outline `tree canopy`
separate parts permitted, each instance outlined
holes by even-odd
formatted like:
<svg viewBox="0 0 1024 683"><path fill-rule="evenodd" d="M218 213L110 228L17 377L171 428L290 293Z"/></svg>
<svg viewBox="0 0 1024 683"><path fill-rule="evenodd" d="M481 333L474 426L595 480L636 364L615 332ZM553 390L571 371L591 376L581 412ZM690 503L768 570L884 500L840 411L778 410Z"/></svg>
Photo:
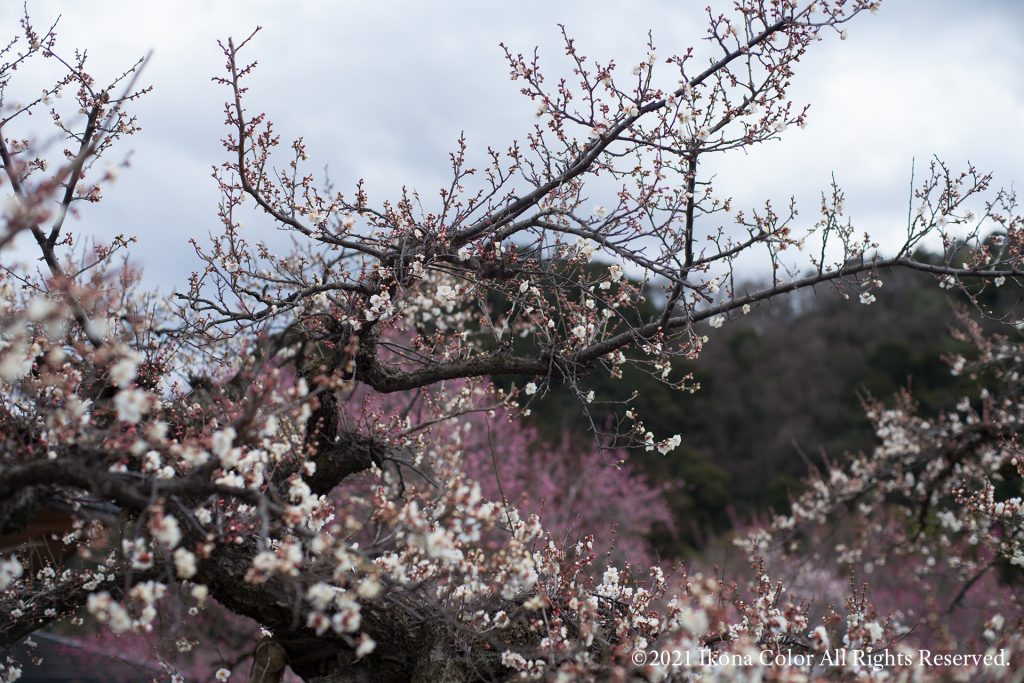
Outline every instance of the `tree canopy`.
<svg viewBox="0 0 1024 683"><path fill-rule="evenodd" d="M739 0L730 13L707 12L707 45L649 55L630 69L590 61L564 29L569 78L547 81L539 57L505 48L510 77L537 106L537 123L521 139L476 152L461 138L450 156L450 182L433 193L402 187L397 200L374 200L360 181L344 192L308 169L318 164L297 131L278 132L269 113L250 109L248 50L260 33L223 41L224 154L214 167L219 229L193 243L197 265L170 299L146 291L125 254L132 239L93 245L72 233L67 218L101 200L123 140L138 132L139 61L107 82L90 75L85 51L65 52L53 28L37 32L28 16L0 54L0 147L7 201L0 248L23 236L37 246L38 264L4 262L0 280L0 534L24 534L45 510L62 510L68 521L58 544L23 543L0 559L0 645L12 645L49 626L153 638L168 676L182 681L169 646L193 616L221 610L265 629L254 652L217 659L215 679L279 680L285 672L318 681L607 680L683 680L717 657L741 666L726 675L802 680L827 673L807 659L840 648L861 654L837 669L854 676L872 653L910 656L916 642L953 657L970 641L988 660L958 660L959 672L1008 677L1024 660L1019 617L995 611L1020 607L1009 576L1024 564L1018 428L1024 415L1017 393L1021 352L1016 297L997 293L1020 285L1024 222L1012 193L972 166L958 172L937 159L916 179L902 247L887 254L846 215L844 191L833 181L810 220L792 203L743 206L715 191L708 161L775 140L807 121L808 109L787 96L798 62L877 1ZM947 348L958 402L952 410L904 395L894 406L864 398L876 443L845 461L822 458L806 485L766 495L770 467L742 427L746 411L816 413L816 395L797 386L771 393L726 375L702 390L696 360L717 342L737 372L747 363L772 363L771 346L817 338L828 348L807 350L804 362L832 362L857 322L906 272L928 278L931 289L914 289L920 306L937 290L955 294L962 306L960 345ZM608 527L628 541L686 525L661 506L675 494L698 520L725 486L721 469L780 514L741 533L750 577L736 579L607 553ZM845 302L825 324L839 339L801 331L802 317L788 313L793 342L753 333L749 321L790 295L828 290ZM588 445L537 455L537 435L521 430L533 411L569 397ZM729 394L724 413L703 413L705 442L684 446L688 419L653 400L652 382L673 389L685 407L694 391ZM906 333L907 346L878 348L844 383L896 389L887 364L924 344L902 318L886 320ZM26 103L6 96L31 59L56 64L63 75ZM713 467L684 453L695 445L713 454L727 443L749 451L749 460ZM691 481L683 494L634 469L643 458L667 462L664 477ZM882 614L860 579L915 598ZM887 662L888 670L946 675L948 666L918 659ZM282 253L244 223L251 219L288 234L292 247ZM978 586L989 596L981 618L954 618ZM771 277L761 284L743 277L742 262L763 258ZM645 505L629 529L599 512ZM14 681L32 662L0 662L0 677ZM562 515L571 496L590 500L587 514ZM841 431L848 417L821 416Z"/></svg>

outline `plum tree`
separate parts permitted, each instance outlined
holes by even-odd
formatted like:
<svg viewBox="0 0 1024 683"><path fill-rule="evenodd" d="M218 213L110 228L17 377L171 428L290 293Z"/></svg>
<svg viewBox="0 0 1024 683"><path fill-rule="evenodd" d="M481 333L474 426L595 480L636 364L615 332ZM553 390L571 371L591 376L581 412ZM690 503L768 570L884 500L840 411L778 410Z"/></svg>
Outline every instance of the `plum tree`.
<svg viewBox="0 0 1024 683"><path fill-rule="evenodd" d="M1002 372L1011 392L1002 404L990 395L963 410L970 419L914 422L907 411L872 410L883 442L875 456L824 474L790 514L753 533L746 544L755 573L748 589L707 575L610 565L597 576L593 539L551 535L538 514L523 515L501 489L486 496L466 465L466 425L520 419L554 383L571 389L599 447L662 458L681 444L680 434L653 434L627 400L609 423L588 419L595 396L580 383L590 373L619 377L627 364L683 391L696 388L672 361L697 357L713 330L786 292L828 285L865 306L892 268L925 272L1012 332L1018 317L984 308L979 293L1021 278L1022 223L1012 192L990 189L991 177L971 167L958 174L937 160L915 190L903 246L886 254L845 215L843 190L830 186L814 223L801 225L794 205L747 208L714 192L706 161L775 139L808 117L786 94L796 66L808 49L878 3L868 0L739 0L730 14L708 11L709 58L692 49L659 57L651 43L647 58L623 75L613 63L591 63L564 31L570 78L546 82L538 59L506 50L511 77L537 106L538 123L522 140L473 158L464 139L450 156L451 181L431 197L403 188L398 200L373 202L360 181L347 195L306 170L310 156L301 138L285 146L267 114L248 109L246 48L259 36L223 42L227 158L217 166L219 232L194 245L199 265L172 301L146 293L135 270L114 262L132 240L82 249L66 227L66 216L101 197L116 171L99 163L121 139L136 132L137 64L102 88L87 71L84 53L64 59L52 29L39 34L25 16L20 35L2 50L0 153L9 194L0 247L24 233L36 244L44 269L5 265L1 282L0 532L18 532L46 506L62 504L70 517L64 558L33 557L31 546L6 555L0 568L0 643L12 644L51 624L146 634L159 619L186 621L212 600L268 630L256 663L277 676L282 661L307 681L374 681L686 677L695 669L670 656L704 649L740 659L760 651L886 648L907 636L898 621L879 617L861 591L811 626L812 607L769 578L768 552L785 533L853 506L869 520L857 536L861 548L880 528L925 564L941 548L966 582L1000 558L1020 565L1020 507L1015 431L1021 406L1011 397L1016 371ZM63 76L25 104L5 96L21 65L35 58L61 66ZM770 263L772 280L762 288L739 290L734 269L752 253ZM1021 661L1020 624L990 619L985 637ZM240 227L249 215L290 234L293 247L283 254ZM1011 365L1011 341L979 341L985 360ZM49 119L64 142L56 153L28 125ZM916 505L916 518L887 512L895 494ZM944 260L918 258L917 246L941 239ZM772 666L781 678L806 676L805 662ZM0 663L6 681L28 663ZM756 666L733 673L761 676Z"/></svg>

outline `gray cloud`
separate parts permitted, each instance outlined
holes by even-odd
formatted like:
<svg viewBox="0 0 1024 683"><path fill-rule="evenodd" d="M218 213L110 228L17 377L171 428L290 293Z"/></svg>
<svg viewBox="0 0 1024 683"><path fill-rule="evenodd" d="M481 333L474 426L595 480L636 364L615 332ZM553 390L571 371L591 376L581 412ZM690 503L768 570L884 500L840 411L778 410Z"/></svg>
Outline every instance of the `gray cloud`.
<svg viewBox="0 0 1024 683"><path fill-rule="evenodd" d="M537 45L553 72L565 67L556 23L566 24L584 54L628 66L643 58L647 31L652 28L661 56L700 43L705 17L698 4L661 1L630 4L606 1L488 3L482 2L254 2L76 3L36 0L29 7L39 25L61 13L61 45L88 47L97 72L111 76L140 54L155 50L144 77L157 89L136 107L145 131L131 141L133 165L107 193L102 205L87 208L73 228L103 238L123 231L141 237L133 258L144 267L148 282L166 289L181 281L196 263L186 240L216 229L216 189L210 175L210 165L222 161L223 89L210 82L224 64L215 40L263 26L248 55L261 63L252 82L252 107L269 112L284 140L301 135L308 141L313 169L330 166L333 181L343 190L365 177L373 199L393 198L404 184L430 196L446 182L447 156L461 130L467 133L473 155L521 139L533 123L533 107L510 81L498 42L525 53ZM844 42L835 37L812 49L798 71L792 95L797 103L812 103L810 125L747 155L736 153L715 163L721 193L733 194L741 206L798 196L808 223L833 170L848 192L851 215L886 246L898 240L905 214L911 159L921 167L935 153L958 166L970 160L1005 184L1022 177L1020 124L1024 121L1024 88L1016 69L1024 60L1024 44L1016 31L1024 15L1021 4L1008 0L936 1L886 0L879 14L854 21ZM268 222L256 220L245 228L253 238L276 239ZM0 9L1 24L13 32L17 18L15 2Z"/></svg>

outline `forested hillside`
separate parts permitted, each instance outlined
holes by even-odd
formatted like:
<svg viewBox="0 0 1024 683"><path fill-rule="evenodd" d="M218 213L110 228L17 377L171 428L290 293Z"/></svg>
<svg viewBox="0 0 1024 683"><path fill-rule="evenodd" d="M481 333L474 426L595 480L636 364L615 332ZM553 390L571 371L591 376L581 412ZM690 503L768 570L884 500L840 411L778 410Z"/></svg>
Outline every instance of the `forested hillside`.
<svg viewBox="0 0 1024 683"><path fill-rule="evenodd" d="M655 433L681 433L684 445L665 456L636 449L631 462L647 473L652 483L677 482L668 498L677 521L678 539L659 538L658 547L670 557L701 546L709 536L771 510L784 511L811 468L842 459L849 453L870 450L876 439L862 402L868 395L885 401L906 388L926 413L953 409L973 380L952 373L947 357L970 353L970 346L955 339L958 310L974 315L937 285L933 276L901 271L890 274L869 306L828 287L783 297L717 330L697 361L675 363L684 372L691 371L699 391L678 391L632 367L618 380L602 375L591 378L597 395L631 403ZM555 387L530 417L550 439L558 439L563 430L572 430L580 444L594 439L580 416L580 404L568 391ZM597 402L588 406L596 425L607 423L617 406ZM1009 291L998 301L1000 290L990 288L980 300L983 305L1013 305Z"/></svg>

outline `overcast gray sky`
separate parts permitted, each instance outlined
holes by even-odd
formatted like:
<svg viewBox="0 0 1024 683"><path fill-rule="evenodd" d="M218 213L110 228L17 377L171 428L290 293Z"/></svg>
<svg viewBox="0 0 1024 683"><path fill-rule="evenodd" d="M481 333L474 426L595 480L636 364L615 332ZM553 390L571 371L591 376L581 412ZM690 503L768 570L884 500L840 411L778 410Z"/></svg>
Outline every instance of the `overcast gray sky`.
<svg viewBox="0 0 1024 683"><path fill-rule="evenodd" d="M136 107L144 132L129 141L134 166L106 191L103 204L87 208L75 226L79 234L136 234L141 240L133 252L149 283L168 290L196 265L187 241L216 229L216 192L210 165L222 161L223 89L209 81L224 65L216 39L247 34L257 25L264 27L248 54L261 62L252 86L253 106L266 109L285 140L305 135L315 169L328 165L336 187L348 190L357 178L366 178L372 201L394 196L404 184L430 195L447 180L447 155L461 130L467 132L471 155L523 138L534 121L534 108L510 81L498 42L525 53L536 45L553 71L565 64L556 24L564 22L584 54L628 66L643 59L648 28L653 30L660 57L692 46L711 54L702 41L705 1L622 1L413 2L224 0L163 2L30 0L29 11L40 26L59 15L62 48L86 47L101 81L152 49L144 80L157 88ZM1024 79L1019 70L1024 61L1024 3L1013 0L885 0L877 15L862 15L849 28L849 38L815 45L797 71L792 98L812 105L810 123L749 155L735 154L719 163L720 190L734 195L741 206L798 196L808 221L813 223L818 194L834 172L847 191L851 216L885 245L895 244L903 227L912 158L921 166L935 153L957 167L970 160L1005 185L1024 179ZM0 4L0 20L9 34L15 31L21 3ZM260 236L272 230L268 222L245 227Z"/></svg>

